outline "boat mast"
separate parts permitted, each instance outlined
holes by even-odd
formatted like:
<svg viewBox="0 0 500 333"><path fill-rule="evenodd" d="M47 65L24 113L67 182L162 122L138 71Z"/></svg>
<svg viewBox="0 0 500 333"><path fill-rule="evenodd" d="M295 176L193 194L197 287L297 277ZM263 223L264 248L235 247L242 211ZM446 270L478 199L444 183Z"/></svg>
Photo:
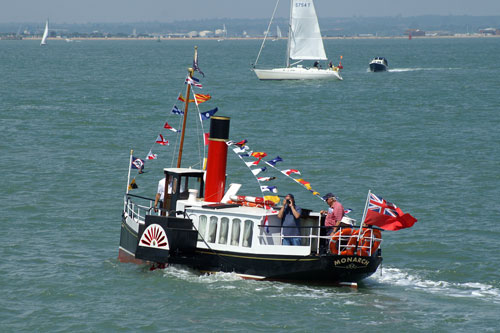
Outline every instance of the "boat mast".
<svg viewBox="0 0 500 333"><path fill-rule="evenodd" d="M290 65L290 49L292 34L291 23L292 25L292 16L293 4L293 0L290 0L290 14L288 26L289 28L288 33L287 50L286 65L287 69Z"/></svg>
<svg viewBox="0 0 500 333"><path fill-rule="evenodd" d="M182 155L184 138L186 125L186 121L187 117L189 101L191 89L191 85L187 84L185 101L185 105L183 119L183 123L181 133L181 137L178 156L177 164L177 168L180 168L181 164ZM194 72L193 68L188 68L188 74L190 78L193 76L193 72ZM197 46L195 46L194 60L195 58L196 60L197 52Z"/></svg>

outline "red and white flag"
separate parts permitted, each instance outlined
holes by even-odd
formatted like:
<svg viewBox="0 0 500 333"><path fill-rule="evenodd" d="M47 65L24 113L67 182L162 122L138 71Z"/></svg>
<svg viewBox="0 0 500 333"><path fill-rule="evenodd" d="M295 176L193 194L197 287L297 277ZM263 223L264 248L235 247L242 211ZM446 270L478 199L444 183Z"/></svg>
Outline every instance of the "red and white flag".
<svg viewBox="0 0 500 333"><path fill-rule="evenodd" d="M158 155L157 154L153 154L151 150L150 150L147 156L148 161L149 160L152 160L157 159Z"/></svg>
<svg viewBox="0 0 500 333"><path fill-rule="evenodd" d="M296 174L300 175L301 174L300 171L299 171L295 169L288 169L286 170L282 170L281 172L289 176L292 174Z"/></svg>
<svg viewBox="0 0 500 333"><path fill-rule="evenodd" d="M169 145L169 144L168 140L165 139L162 134L159 134L156 140L156 144L157 143L161 145Z"/></svg>
<svg viewBox="0 0 500 333"><path fill-rule="evenodd" d="M386 230L394 231L406 228L412 227L417 220L417 219L407 213L403 213L402 210L395 205L370 192L366 217L364 223L368 225L374 225Z"/></svg>
<svg viewBox="0 0 500 333"><path fill-rule="evenodd" d="M170 130L174 132L180 132L180 130L178 130L169 125L167 121L166 123L165 121L164 128Z"/></svg>

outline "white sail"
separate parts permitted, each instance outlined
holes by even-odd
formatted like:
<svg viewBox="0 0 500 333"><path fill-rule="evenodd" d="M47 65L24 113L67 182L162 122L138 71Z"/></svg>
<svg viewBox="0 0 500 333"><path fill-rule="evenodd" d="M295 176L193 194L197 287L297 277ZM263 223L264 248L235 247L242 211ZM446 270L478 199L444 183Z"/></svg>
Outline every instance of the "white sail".
<svg viewBox="0 0 500 333"><path fill-rule="evenodd" d="M282 33L278 25L277 27L277 38L282 38Z"/></svg>
<svg viewBox="0 0 500 333"><path fill-rule="evenodd" d="M48 32L49 28L48 25L49 23L47 19L44 32L42 38L40 46L41 45L46 45L47 43Z"/></svg>
<svg viewBox="0 0 500 333"><path fill-rule="evenodd" d="M321 35L313 0L292 0L290 27L290 41L289 58L296 60L327 60Z"/></svg>

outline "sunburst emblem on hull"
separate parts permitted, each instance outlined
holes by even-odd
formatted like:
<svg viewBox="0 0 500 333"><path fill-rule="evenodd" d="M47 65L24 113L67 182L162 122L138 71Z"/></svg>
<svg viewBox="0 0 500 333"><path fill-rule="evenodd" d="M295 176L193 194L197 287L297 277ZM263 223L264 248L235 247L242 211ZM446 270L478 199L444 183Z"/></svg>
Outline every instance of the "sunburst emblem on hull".
<svg viewBox="0 0 500 333"><path fill-rule="evenodd" d="M166 234L164 230L160 225L156 224L152 224L148 226L141 237L139 244L142 246L147 247L163 249L168 250L168 242Z"/></svg>

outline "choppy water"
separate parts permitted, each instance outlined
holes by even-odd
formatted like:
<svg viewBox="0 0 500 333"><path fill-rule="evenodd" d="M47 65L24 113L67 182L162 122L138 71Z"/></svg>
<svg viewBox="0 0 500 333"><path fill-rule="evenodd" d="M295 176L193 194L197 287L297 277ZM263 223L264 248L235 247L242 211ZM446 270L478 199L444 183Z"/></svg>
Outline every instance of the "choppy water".
<svg viewBox="0 0 500 333"><path fill-rule="evenodd" d="M52 41L44 49L35 41L0 41L0 144L3 160L0 220L3 228L0 245L0 326L3 331L176 331L185 330L224 331L323 331L362 329L376 331L495 331L500 307L499 231L500 163L500 71L498 67L500 39L326 40L327 54L336 59L343 54L344 82L259 82L249 69L261 44L257 41L166 41L161 43L141 41L86 41L71 43ZM346 207L354 208L351 216L360 220L368 189L394 202L420 220L412 229L384 233L383 268L356 289L239 280L231 274L203 277L178 267L154 271L117 261L121 211L130 148L144 158L166 119L175 127L179 119L168 113L183 85L195 43L200 47L200 66L206 74L203 91L214 96L205 108L218 106L220 115L231 116L231 139L248 139L250 147L284 158L281 168L297 168L319 193L335 192ZM171 165L170 148L155 148L161 159L146 164L147 173L137 178L139 195L153 196L162 167ZM237 158L229 156L230 182L243 182L245 193L258 195L256 182ZM277 183L281 193L293 192L302 207L320 209L323 203L284 178ZM283 63L285 41L268 43L261 58L263 65ZM378 55L389 59L389 73L367 73L368 61ZM197 149L186 154L185 165L195 164Z"/></svg>

